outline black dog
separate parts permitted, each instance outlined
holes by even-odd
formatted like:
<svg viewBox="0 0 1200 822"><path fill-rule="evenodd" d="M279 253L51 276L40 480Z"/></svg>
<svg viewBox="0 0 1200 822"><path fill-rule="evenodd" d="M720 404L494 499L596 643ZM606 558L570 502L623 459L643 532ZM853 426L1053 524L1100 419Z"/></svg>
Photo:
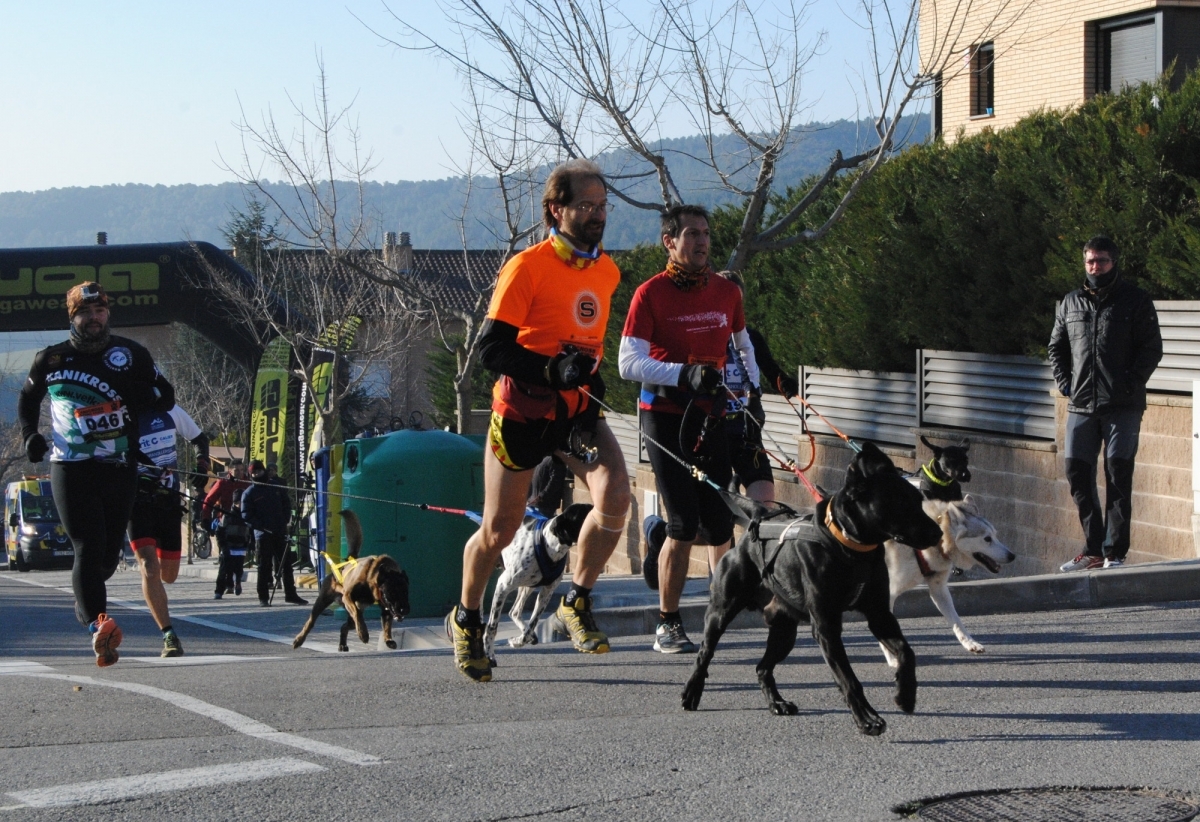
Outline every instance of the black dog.
<svg viewBox="0 0 1200 822"><path fill-rule="evenodd" d="M720 637L740 610L762 606L769 632L766 651L755 671L771 712L780 715L797 714L797 706L782 699L772 672L795 646L798 622L807 621L862 734L880 735L887 723L871 708L849 663L842 639L842 612L852 609L862 612L873 635L901 661L896 672L895 703L909 714L915 709L916 690L915 657L889 607L889 581L882 542L892 538L923 547L939 544L942 529L923 512L921 495L878 448L868 442L849 465L844 486L831 499L817 504L815 516L802 517L780 505L773 512L756 505L743 538L720 560L713 578L703 641L694 670L681 696L684 710L696 710L703 693L707 671Z"/></svg>
<svg viewBox="0 0 1200 822"><path fill-rule="evenodd" d="M957 446L937 447L930 442L922 435L920 441L933 452L934 456L929 462L921 467L919 474L920 481L918 487L925 498L950 502L963 500L963 493L961 483L971 481L971 476L968 466L969 439L965 439Z"/></svg>

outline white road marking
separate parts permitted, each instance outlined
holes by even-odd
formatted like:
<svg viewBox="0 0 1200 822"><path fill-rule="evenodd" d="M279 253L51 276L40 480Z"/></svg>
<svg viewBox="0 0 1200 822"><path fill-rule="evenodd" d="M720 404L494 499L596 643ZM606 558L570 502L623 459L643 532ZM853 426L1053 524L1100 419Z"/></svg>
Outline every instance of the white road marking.
<svg viewBox="0 0 1200 822"><path fill-rule="evenodd" d="M49 808L108 803L159 793L194 789L325 771L324 767L304 760L289 757L185 769L64 785L24 791L8 792L7 796L21 803L20 807Z"/></svg>
<svg viewBox="0 0 1200 822"><path fill-rule="evenodd" d="M187 695L139 683L111 680L100 680L89 677L36 671L14 670L3 673L10 676L25 676L120 689L162 700L177 707L218 722L244 735L306 751L321 756L339 760L358 766L380 765L384 762L383 758L289 733L279 731L273 727L231 710L214 705Z"/></svg>
<svg viewBox="0 0 1200 822"><path fill-rule="evenodd" d="M9 674L33 673L42 672L53 672L53 668L40 663L24 660L15 660L0 660L0 675Z"/></svg>
<svg viewBox="0 0 1200 822"><path fill-rule="evenodd" d="M286 645L290 647L295 637L278 635L235 626L200 617L172 615L172 621L184 622L210 628L221 631ZM324 653L337 653L336 643L332 643L316 641L306 641L303 648ZM149 610L143 605L137 605L123 601L110 599L109 603L115 603L134 610Z"/></svg>
<svg viewBox="0 0 1200 822"><path fill-rule="evenodd" d="M188 666L277 660L284 658L279 656L251 656L229 655L198 655L170 658L163 658L158 656L144 657L138 657L121 655L121 660L169 666Z"/></svg>
<svg viewBox="0 0 1200 822"><path fill-rule="evenodd" d="M193 624L221 631L291 646L295 637L272 634L234 626L200 617L181 615L177 613L171 616L172 621ZM62 587L21 577L9 577L14 581L61 592L74 596L73 590L68 587ZM336 643L324 642L314 640L305 642L303 648L323 653L338 653ZM149 612L145 604L110 598L107 601L110 606L116 606L138 611Z"/></svg>

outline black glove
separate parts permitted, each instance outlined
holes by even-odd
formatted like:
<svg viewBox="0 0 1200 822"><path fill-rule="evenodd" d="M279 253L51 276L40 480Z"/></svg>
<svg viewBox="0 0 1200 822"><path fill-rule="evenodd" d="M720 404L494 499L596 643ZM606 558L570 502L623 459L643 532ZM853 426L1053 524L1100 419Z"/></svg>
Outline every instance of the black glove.
<svg viewBox="0 0 1200 822"><path fill-rule="evenodd" d="M789 399L796 397L799 393L799 385L796 379L782 375L776 379L776 387L781 394Z"/></svg>
<svg viewBox="0 0 1200 822"><path fill-rule="evenodd" d="M546 378L551 387L559 390L575 388L587 381L597 362L591 357L580 352L559 353L549 360L546 367Z"/></svg>
<svg viewBox="0 0 1200 822"><path fill-rule="evenodd" d="M751 426L760 430L762 425L765 424L765 412L760 397L752 394L747 404L747 409L751 417L756 421L757 425L752 423Z"/></svg>
<svg viewBox="0 0 1200 822"><path fill-rule="evenodd" d="M721 390L723 383L723 374L712 366L696 364L690 364L683 367L678 383L679 388L685 389L697 394L708 395L716 394Z"/></svg>
<svg viewBox="0 0 1200 822"><path fill-rule="evenodd" d="M49 447L44 437L40 433L36 432L27 438L24 445L26 454L30 463L40 463L43 459L48 451Z"/></svg>

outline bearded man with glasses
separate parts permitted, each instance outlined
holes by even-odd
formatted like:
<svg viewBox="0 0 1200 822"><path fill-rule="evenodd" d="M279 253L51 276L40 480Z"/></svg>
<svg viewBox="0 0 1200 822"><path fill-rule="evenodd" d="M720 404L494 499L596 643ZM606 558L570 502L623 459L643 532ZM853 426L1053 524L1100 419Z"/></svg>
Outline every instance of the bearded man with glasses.
<svg viewBox="0 0 1200 822"><path fill-rule="evenodd" d="M1084 245L1085 283L1067 295L1058 306L1048 352L1057 388L1069 400L1064 449L1065 471L1085 536L1085 551L1059 567L1064 572L1122 566L1130 548L1132 482L1142 416L1146 406L1146 385L1162 357L1163 349L1157 314L1150 296L1120 275L1117 246L1107 237L1095 236ZM1102 510L1096 485L1098 455L1102 444L1105 450L1106 502Z"/></svg>
<svg viewBox="0 0 1200 822"><path fill-rule="evenodd" d="M605 387L599 371L611 299L621 275L601 245L610 207L604 177L596 163L575 159L554 168L547 179L543 199L543 218L550 237L511 258L502 268L480 335L480 361L497 375L484 459L484 501L481 527L464 546L461 601L446 618L445 629L454 647L456 668L473 681L491 681L492 664L483 651L482 597L492 571L524 520L532 472L546 456L557 455L587 488L594 506L580 531L572 584L551 622L569 636L576 651L597 654L609 651L608 637L597 628L591 609L591 589L623 533L630 500L629 482L621 450L599 410Z"/></svg>

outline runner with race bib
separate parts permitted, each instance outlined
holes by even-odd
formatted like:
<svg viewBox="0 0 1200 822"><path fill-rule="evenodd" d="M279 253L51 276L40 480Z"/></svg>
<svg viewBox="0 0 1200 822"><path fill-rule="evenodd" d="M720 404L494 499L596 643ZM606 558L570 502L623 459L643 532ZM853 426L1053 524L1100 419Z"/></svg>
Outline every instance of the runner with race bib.
<svg viewBox="0 0 1200 822"><path fill-rule="evenodd" d="M18 399L18 411L26 453L31 463L41 462L49 452L53 497L75 552L72 580L78 620L90 629L98 666L104 667L117 662L121 631L107 614L106 582L118 567L135 493L136 469L129 452L135 451L138 414L169 410L174 404L174 390L157 369L149 352L137 342L110 334L108 297L100 284L86 281L70 289L65 300L70 320L70 339L39 351ZM51 443L38 430L41 402L50 395Z"/></svg>

